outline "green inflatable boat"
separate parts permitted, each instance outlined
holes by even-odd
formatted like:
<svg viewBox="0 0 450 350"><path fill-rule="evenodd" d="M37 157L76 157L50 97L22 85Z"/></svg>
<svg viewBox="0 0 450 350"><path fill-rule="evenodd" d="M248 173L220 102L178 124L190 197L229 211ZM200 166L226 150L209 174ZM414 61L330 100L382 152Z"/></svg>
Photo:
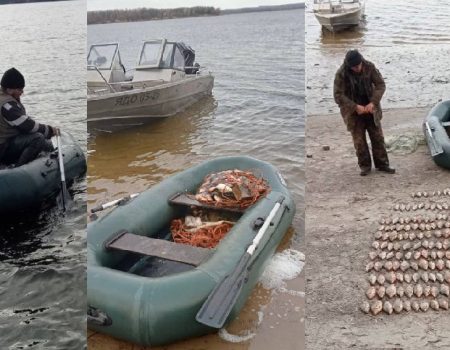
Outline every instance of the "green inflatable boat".
<svg viewBox="0 0 450 350"><path fill-rule="evenodd" d="M60 191L61 185L61 177L59 167L57 151L54 151L29 163L19 167L13 168L8 168L0 170L0 214L14 214L31 209L38 209L48 200L52 198ZM86 160L82 150L69 133L62 133L61 137L66 180L67 184L86 173Z"/></svg>
<svg viewBox="0 0 450 350"><path fill-rule="evenodd" d="M205 162L167 179L88 225L88 270L87 284L88 328L125 340L143 345L160 345L213 332L236 317L290 225L295 212L295 205L280 173L271 164L247 157L224 157ZM193 203L183 200L175 200L188 193L195 193L206 175L230 169L249 170L266 180L271 189L269 193L239 215L238 221L215 248L208 249L172 242L169 227L171 219L183 217Z"/></svg>
<svg viewBox="0 0 450 350"><path fill-rule="evenodd" d="M438 104L430 111L425 120L423 126L424 133L434 162L438 165L445 168L450 169L450 100L446 100Z"/></svg>

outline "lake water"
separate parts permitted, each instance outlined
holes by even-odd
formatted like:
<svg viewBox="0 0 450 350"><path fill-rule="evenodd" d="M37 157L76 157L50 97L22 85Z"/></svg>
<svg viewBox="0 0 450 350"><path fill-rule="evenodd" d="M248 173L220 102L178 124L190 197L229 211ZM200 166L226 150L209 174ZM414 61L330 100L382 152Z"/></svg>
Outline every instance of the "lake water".
<svg viewBox="0 0 450 350"><path fill-rule="evenodd" d="M55 206L35 217L25 217L19 222L7 223L5 218L0 219L0 349L82 349L86 346L85 327L86 254L85 241L86 212L85 197L86 183L82 181L74 186L75 203L74 210L63 217ZM0 52L0 73L13 66L24 74L26 81L25 93L22 100L29 114L41 122L56 126L71 133L84 149L86 148L86 95L85 81L86 3L82 1L5 5L0 6L0 31L3 35L3 48Z"/></svg>
<svg viewBox="0 0 450 350"><path fill-rule="evenodd" d="M366 16L364 21L359 27L352 30L333 34L322 30L312 11L312 1L307 1L308 8L306 12L307 72L308 70L307 93L308 97L307 106L308 115L333 113L338 111L332 95L334 75L341 64L347 50L354 48L358 48L365 58L374 63L385 78L387 89L382 101L383 108L394 108L424 107L437 103L439 99L448 99L450 88L450 35L448 21L450 14L450 7L447 1L432 0L424 2L420 1L400 0L396 1L384 0L370 1L366 1Z"/></svg>
<svg viewBox="0 0 450 350"><path fill-rule="evenodd" d="M221 156L244 154L268 161L278 167L285 178L297 204L297 214L282 249L302 250L303 227L304 171L304 10L253 13L212 17L178 19L157 21L96 25L88 26L88 44L118 42L126 69L132 68L143 40L165 37L169 40L182 41L196 49L196 60L215 75L215 84L212 97L204 99L176 116L153 122L146 126L117 133L91 135L88 141L89 158L88 173L88 207L129 194L142 191L172 174L205 160ZM257 333L251 340L241 344L225 343L216 335L184 342L178 348L183 349L192 348L206 342L210 348L239 349L255 348L272 349L274 344L287 345L294 341L297 350L303 342L303 299L281 293L272 295L259 286L253 295L253 299L239 319L258 319L259 311L265 315L261 325L248 328L249 322L235 330L239 335L246 332ZM91 337L88 346L93 349L108 349L107 345ZM298 288L302 283L302 276L290 282Z"/></svg>

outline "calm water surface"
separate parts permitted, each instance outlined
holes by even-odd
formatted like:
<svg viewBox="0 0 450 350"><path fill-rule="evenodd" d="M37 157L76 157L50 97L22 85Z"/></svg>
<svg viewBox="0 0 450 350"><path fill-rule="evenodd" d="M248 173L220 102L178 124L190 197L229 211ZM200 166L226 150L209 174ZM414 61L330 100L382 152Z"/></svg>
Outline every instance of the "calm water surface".
<svg viewBox="0 0 450 350"><path fill-rule="evenodd" d="M303 234L304 152L304 12L300 10L256 13L213 17L178 19L146 22L94 25L88 27L88 43L119 42L124 63L127 69L132 68L143 40L164 37L170 40L183 41L196 49L196 60L215 75L215 84L212 97L200 101L184 112L173 117L156 121L143 127L112 134L91 134L88 143L89 154L88 181L88 206L106 202L129 193L142 191L172 174L205 160L221 156L243 154L265 160L277 166L286 179L297 203L297 213L285 246L302 251L301 240ZM281 315L271 311L266 313L266 326L255 331L269 334L275 329L279 343L284 344L280 330L285 327L301 342L303 310L292 307ZM257 318L262 305L256 302L241 318ZM272 303L281 302L289 300L284 296L275 296ZM211 346L219 346L220 341L211 340ZM183 348L193 348L195 343L187 343ZM257 343L254 339L243 348ZM266 346L260 340L258 348ZM300 302L291 297L293 303Z"/></svg>
<svg viewBox="0 0 450 350"><path fill-rule="evenodd" d="M434 104L440 99L449 98L450 84L450 33L449 29L450 5L448 1L432 0L424 2L417 0L404 0L392 1L388 0L366 1L365 21L359 27L352 30L334 34L322 30L312 12L312 1L308 0L306 14L307 67L308 75L307 83L308 95L308 115L338 112L332 96L334 74L342 62L347 50L357 47L366 58L376 64L386 81L387 89L382 101L383 107L392 108L422 107Z"/></svg>
<svg viewBox="0 0 450 350"><path fill-rule="evenodd" d="M13 223L7 223L4 218L0 218L0 349L83 349L85 345L85 279L86 271L85 234L86 216L85 195L86 185L83 181L74 185L75 209L64 217L54 206L37 216L28 215ZM9 5L0 5L0 32L4 34L2 40L3 48L0 52L0 73L13 66L25 74L26 84L23 100L29 114L41 122L57 126L69 132L86 148L85 48L86 34L85 28L86 4L82 1Z"/></svg>

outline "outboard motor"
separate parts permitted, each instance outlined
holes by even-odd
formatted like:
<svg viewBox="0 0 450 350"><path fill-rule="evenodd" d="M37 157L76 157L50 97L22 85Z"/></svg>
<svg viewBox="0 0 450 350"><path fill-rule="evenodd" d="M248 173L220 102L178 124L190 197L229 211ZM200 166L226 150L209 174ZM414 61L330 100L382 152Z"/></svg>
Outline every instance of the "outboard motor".
<svg viewBox="0 0 450 350"><path fill-rule="evenodd" d="M195 50L193 50L190 46L186 45L183 43L178 43L185 60L185 66L190 68L185 68L185 73L188 74L195 74L199 71L200 65L197 63L194 64L195 58ZM194 67L196 68L191 68Z"/></svg>

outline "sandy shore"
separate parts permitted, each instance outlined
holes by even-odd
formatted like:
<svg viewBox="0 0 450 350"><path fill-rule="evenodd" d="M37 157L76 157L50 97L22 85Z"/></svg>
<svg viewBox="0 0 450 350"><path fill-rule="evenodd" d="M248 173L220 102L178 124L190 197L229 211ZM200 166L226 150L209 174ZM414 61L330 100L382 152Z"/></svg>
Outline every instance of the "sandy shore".
<svg viewBox="0 0 450 350"><path fill-rule="evenodd" d="M414 153L403 155L393 153L389 154L391 163L398 171L394 176L374 171L367 177L360 176L350 135L347 131L340 115L307 116L307 149L306 240L307 263L305 272L307 279L306 302L306 349L365 349L369 348L410 349L437 349L450 348L450 311L413 312L388 315L383 313L376 316L369 316L359 311L359 306L366 298L364 293L368 285L365 267L373 238L380 218L391 214L390 205L394 202L410 200L412 192L441 190L450 185L450 172L437 167L432 161L426 146L420 144ZM429 108L414 109L396 109L385 111L383 122L384 135L389 138L411 133L420 134L422 121ZM322 145L331 146L329 151L323 150Z"/></svg>

